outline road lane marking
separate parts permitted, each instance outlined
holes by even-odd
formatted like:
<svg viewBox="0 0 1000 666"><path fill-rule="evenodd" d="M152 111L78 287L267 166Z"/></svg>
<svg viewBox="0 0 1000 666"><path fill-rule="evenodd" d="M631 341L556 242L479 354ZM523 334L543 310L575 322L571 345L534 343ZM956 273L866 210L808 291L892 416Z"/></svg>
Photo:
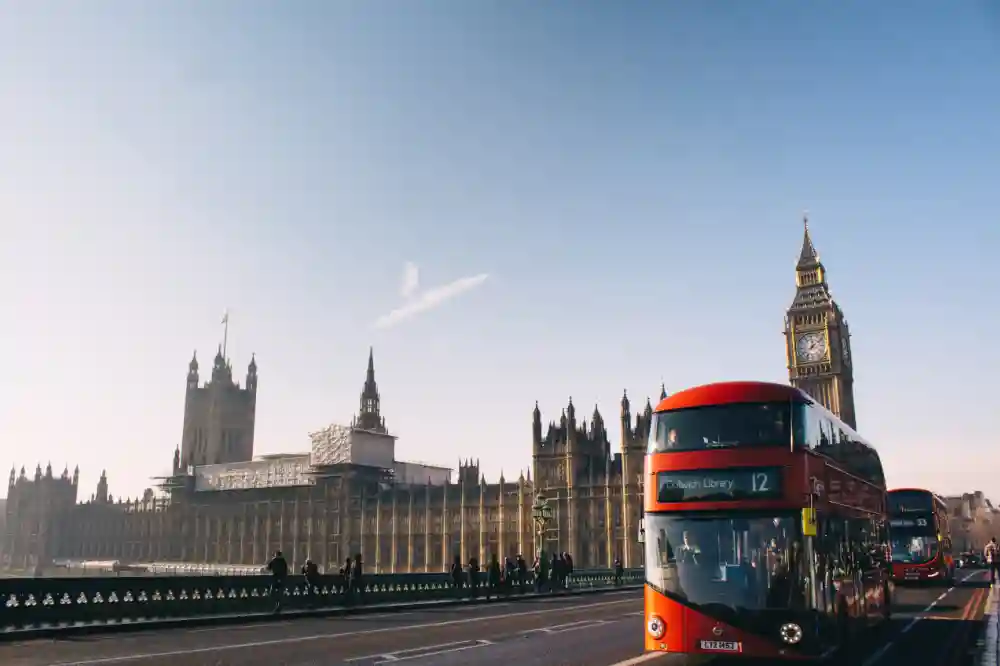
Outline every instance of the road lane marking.
<svg viewBox="0 0 1000 666"><path fill-rule="evenodd" d="M891 640L883 645L866 659L861 666L873 666L881 660L896 644L899 639L910 631L921 621L928 618L926 614L930 613L933 609L953 591L957 587L953 585L943 592L933 601L908 622L900 632ZM979 571L973 571L963 577L958 583L964 583L983 572Z"/></svg>
<svg viewBox="0 0 1000 666"><path fill-rule="evenodd" d="M483 647L494 644L490 641L484 640L469 639L407 649L386 653L382 653L347 659L345 663L364 661L373 661L377 664L402 661L459 651L472 648Z"/></svg>
<svg viewBox="0 0 1000 666"><path fill-rule="evenodd" d="M528 630L522 633L539 633L556 634L581 629L595 627L608 624L609 621L597 619L584 620L535 629Z"/></svg>
<svg viewBox="0 0 1000 666"><path fill-rule="evenodd" d="M400 626L379 627L345 632L307 635L202 647L155 652L139 653L55 663L47 666L94 666L144 660L158 658L165 658L242 649L249 649L279 645L285 645L366 635L399 632L470 624L508 618L567 612L577 608L593 608L637 603L638 599L619 599L621 600L582 604L576 606L541 609L476 617Z"/></svg>
<svg viewBox="0 0 1000 666"><path fill-rule="evenodd" d="M984 590L979 587L974 593L972 597L965 606L961 617L959 627L952 632L941 653L945 659L939 659L938 663L948 664L952 662L947 658L951 655L952 659L963 655L963 653L954 649L959 642L965 640L967 636L966 624L976 613L984 595Z"/></svg>
<svg viewBox="0 0 1000 666"><path fill-rule="evenodd" d="M466 645L433 651L426 651L414 654L410 654L405 656L398 656L394 654L384 655L382 659L374 662L372 666L381 666L385 664L407 661L445 654L460 652L472 649L476 649L493 645L491 641L481 639L472 641L465 641Z"/></svg>
<svg viewBox="0 0 1000 666"><path fill-rule="evenodd" d="M632 666L657 659L665 658L671 656L670 653L664 652L647 652L642 655L612 664L608 666Z"/></svg>

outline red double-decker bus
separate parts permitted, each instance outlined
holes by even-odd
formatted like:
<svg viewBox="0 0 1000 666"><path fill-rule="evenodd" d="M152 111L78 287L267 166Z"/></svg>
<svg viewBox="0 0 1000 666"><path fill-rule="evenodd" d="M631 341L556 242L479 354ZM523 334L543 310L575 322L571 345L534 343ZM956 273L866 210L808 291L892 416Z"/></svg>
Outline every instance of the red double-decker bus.
<svg viewBox="0 0 1000 666"><path fill-rule="evenodd" d="M944 499L928 490L905 488L892 490L888 494L889 534L890 538L892 579L898 582L939 582L950 585L954 584L955 568L947 507Z"/></svg>
<svg viewBox="0 0 1000 666"><path fill-rule="evenodd" d="M887 567L886 488L882 465L874 448L805 393L787 385L753 382L724 382L689 389L663 399L655 410L645 462L644 507L646 651L752 657L773 660L805 660L830 657L860 632L889 618L892 585Z"/></svg>

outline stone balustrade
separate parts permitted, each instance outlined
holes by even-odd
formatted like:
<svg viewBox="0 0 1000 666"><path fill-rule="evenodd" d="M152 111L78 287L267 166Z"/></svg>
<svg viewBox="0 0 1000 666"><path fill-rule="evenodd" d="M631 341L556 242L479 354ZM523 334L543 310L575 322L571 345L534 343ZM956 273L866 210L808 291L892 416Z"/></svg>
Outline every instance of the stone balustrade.
<svg viewBox="0 0 1000 666"><path fill-rule="evenodd" d="M19 578L0 579L0 638L5 633L11 636L27 629L74 627L85 625L106 625L216 616L265 614L274 608L270 575L195 575L181 576ZM289 576L282 591L283 607L288 610L330 608L470 598L474 595L467 582L455 588L448 573L372 574L364 577L360 594L346 595L341 575L320 575L315 586L309 587L302 576ZM617 585L637 585L643 582L643 569L626 569L621 581L616 581L612 571L600 569L575 571L566 585L571 590L607 588ZM518 595L532 592L533 584L530 572L523 589L516 584L500 594Z"/></svg>

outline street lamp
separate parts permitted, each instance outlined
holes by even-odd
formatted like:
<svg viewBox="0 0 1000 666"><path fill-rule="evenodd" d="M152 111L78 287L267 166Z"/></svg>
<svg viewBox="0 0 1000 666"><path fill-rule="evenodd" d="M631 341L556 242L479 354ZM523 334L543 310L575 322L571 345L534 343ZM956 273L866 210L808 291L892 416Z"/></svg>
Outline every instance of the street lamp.
<svg viewBox="0 0 1000 666"><path fill-rule="evenodd" d="M535 497L531 510L539 540L539 545L536 549L541 560L544 556L543 548L544 544L545 526L552 518L553 511L546 498L540 491Z"/></svg>

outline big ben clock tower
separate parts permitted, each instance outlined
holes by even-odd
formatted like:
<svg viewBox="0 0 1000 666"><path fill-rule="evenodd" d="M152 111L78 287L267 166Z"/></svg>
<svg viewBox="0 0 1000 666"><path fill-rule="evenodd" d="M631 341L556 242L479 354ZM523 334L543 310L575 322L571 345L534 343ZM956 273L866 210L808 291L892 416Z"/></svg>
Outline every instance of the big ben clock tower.
<svg viewBox="0 0 1000 666"><path fill-rule="evenodd" d="M804 218L804 236L801 252L796 268L796 294L787 312L785 323L786 350L790 383L805 392L840 418L851 427L857 429L853 388L853 370L850 343L849 327L842 311L831 295L826 279L825 269L812 242L808 225L808 218Z"/></svg>

